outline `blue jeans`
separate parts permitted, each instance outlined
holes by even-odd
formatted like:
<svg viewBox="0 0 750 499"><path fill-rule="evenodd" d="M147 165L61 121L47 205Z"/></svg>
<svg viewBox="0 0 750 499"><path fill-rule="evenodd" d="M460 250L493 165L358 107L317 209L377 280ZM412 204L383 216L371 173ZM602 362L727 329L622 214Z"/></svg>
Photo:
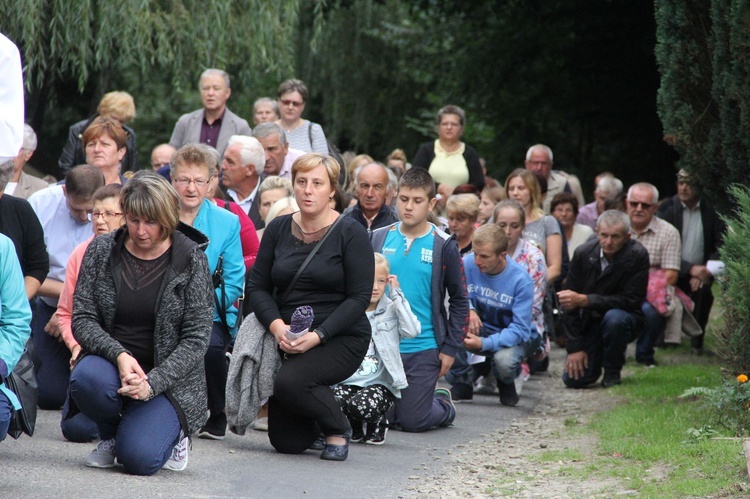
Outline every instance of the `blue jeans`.
<svg viewBox="0 0 750 499"><path fill-rule="evenodd" d="M648 302L644 301L641 308L644 315L644 325L643 330L636 344L636 360L640 362L654 361L654 345L660 333L664 330L666 323L666 319L657 312Z"/></svg>
<svg viewBox="0 0 750 499"><path fill-rule="evenodd" d="M10 420L14 412L14 409L9 399L4 393L0 392L0 443L6 438L9 426Z"/></svg>
<svg viewBox="0 0 750 499"><path fill-rule="evenodd" d="M88 442L99 439L99 433L97 424L83 413L79 412L72 416L70 414L69 400L66 399L62 409L62 416L60 425L63 436L69 441L73 442L82 443Z"/></svg>
<svg viewBox="0 0 750 499"><path fill-rule="evenodd" d="M446 377L446 381L452 385L459 384L473 384L482 372L489 372L490 368L496 379L504 384L511 384L519 374L524 355L527 350L524 345L517 345L503 348L495 352L481 352L487 356L487 360L481 363L472 365L468 365L468 352L464 347L458 351L453 365Z"/></svg>
<svg viewBox="0 0 750 499"><path fill-rule="evenodd" d="M393 408L388 415L389 422L398 424L404 432L421 432L439 426L447 421L450 416L450 410L448 406L439 402L434 396L435 387L439 376L441 365L436 348L424 351L408 354L401 354L402 361L409 386L401 391L401 398L396 400Z"/></svg>
<svg viewBox="0 0 750 499"><path fill-rule="evenodd" d="M73 400L82 412L96 422L102 439L116 438L115 454L119 463L123 465L128 473L139 475L153 475L166 463L180 435L181 426L177 412L164 393L146 402L136 400L118 395L117 391L121 386L118 370L113 364L101 357L88 355L78 362L71 376L70 388Z"/></svg>
<svg viewBox="0 0 750 499"><path fill-rule="evenodd" d="M604 316L600 322L589 324L587 329L583 334L585 344L584 349L588 358L588 368L585 369L582 377L576 380L563 373L562 379L565 385L570 388L583 388L597 381L601 374L603 368L605 372L620 372L625 362L625 354L628 344L637 338L637 330L639 323L638 317L634 314L620 309L610 309Z"/></svg>
<svg viewBox="0 0 750 499"><path fill-rule="evenodd" d="M44 328L55 311L56 307L51 307L37 298L33 306L33 313L31 327L31 336L34 344L35 362L34 368L38 384L38 406L43 409L51 410L60 409L65 401L70 375L70 352L64 342L61 341L45 332Z"/></svg>

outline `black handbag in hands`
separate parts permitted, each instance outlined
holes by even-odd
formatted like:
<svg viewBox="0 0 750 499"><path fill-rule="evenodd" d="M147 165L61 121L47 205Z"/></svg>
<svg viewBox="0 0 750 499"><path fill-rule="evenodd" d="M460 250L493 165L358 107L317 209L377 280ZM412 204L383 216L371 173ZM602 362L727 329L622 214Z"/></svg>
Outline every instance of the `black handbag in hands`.
<svg viewBox="0 0 750 499"><path fill-rule="evenodd" d="M11 418L7 434L17 440L23 432L30 436L34 434L37 413L38 387L31 353L28 349L32 346L30 339L25 349L14 369L6 379L6 385L20 400L22 408L14 412Z"/></svg>

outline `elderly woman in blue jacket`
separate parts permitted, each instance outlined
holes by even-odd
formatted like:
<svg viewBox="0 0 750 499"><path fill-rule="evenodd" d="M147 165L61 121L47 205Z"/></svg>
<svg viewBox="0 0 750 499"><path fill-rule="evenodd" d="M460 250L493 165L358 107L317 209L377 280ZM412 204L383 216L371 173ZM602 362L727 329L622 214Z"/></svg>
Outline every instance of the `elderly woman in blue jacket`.
<svg viewBox="0 0 750 499"><path fill-rule="evenodd" d="M351 441L377 445L384 444L388 424L386 414L400 395L400 390L408 386L399 349L400 338L414 338L421 332L421 326L399 286L397 276L391 274L388 260L381 253L375 253L375 275L370 304L366 311L372 330L372 337L368 351L358 370L346 380L334 387L334 393L349 421L352 427ZM386 288L390 284L390 297L386 295ZM362 423L366 423L364 433Z"/></svg>
<svg viewBox="0 0 750 499"><path fill-rule="evenodd" d="M198 230L207 236L209 242L205 251L211 273L214 277L215 294L212 333L205 359L205 365L208 399L209 419L197 435L202 438L220 440L225 437L227 421L225 410L225 391L228 369L225 353L231 339L236 333L237 309L234 304L243 295L245 276L245 268L240 237L240 222L238 217L227 209L220 208L206 197L214 172L218 171L218 155L214 149L202 144L187 144L176 151L171 158L170 171L172 183L179 196L179 217L181 222ZM260 157L266 159L261 144L253 139L257 145L257 152ZM222 276L221 283L216 273L220 266Z"/></svg>
<svg viewBox="0 0 750 499"><path fill-rule="evenodd" d="M0 234L0 441L5 439L13 412L21 408L20 402L13 392L6 387L5 380L12 371L23 352L24 346L30 335L30 328L31 312L25 290L24 281L19 262L12 241L4 235Z"/></svg>

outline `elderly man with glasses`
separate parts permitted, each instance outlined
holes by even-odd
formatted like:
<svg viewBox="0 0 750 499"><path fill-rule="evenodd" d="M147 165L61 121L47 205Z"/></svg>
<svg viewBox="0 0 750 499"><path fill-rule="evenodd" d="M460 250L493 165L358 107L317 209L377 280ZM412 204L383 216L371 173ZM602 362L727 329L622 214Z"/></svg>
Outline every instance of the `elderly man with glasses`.
<svg viewBox="0 0 750 499"><path fill-rule="evenodd" d="M681 241L679 232L670 224L654 216L658 207L659 193L654 185L647 183L636 183L628 189L626 205L631 224L631 237L641 243L648 250L650 263L649 280L658 281L659 270L663 270L667 285L676 286L681 265ZM665 328L665 318L646 300L642 308L645 319L644 328L636 346L636 362L648 367L657 366L654 357L654 345L658 336Z"/></svg>

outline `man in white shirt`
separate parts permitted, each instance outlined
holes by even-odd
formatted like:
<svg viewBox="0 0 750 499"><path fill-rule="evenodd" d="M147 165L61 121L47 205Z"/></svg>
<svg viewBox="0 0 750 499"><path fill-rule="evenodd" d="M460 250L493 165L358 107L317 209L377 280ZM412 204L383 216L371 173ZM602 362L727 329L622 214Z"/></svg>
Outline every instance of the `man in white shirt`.
<svg viewBox="0 0 750 499"><path fill-rule="evenodd" d="M260 181L260 177L264 170L266 160L264 148L256 138L236 135L229 138L228 145L224 153L221 167L222 173L222 184L227 190L227 194L246 212L253 222L256 228L264 228L259 211L259 201L257 194Z"/></svg>
<svg viewBox="0 0 750 499"><path fill-rule="evenodd" d="M257 139L263 147L265 152L265 165L263 173L263 178L274 175L287 179L291 181L292 177L291 170L294 161L306 152L295 149L289 147L283 128L272 122L258 124L253 131L253 137Z"/></svg>

